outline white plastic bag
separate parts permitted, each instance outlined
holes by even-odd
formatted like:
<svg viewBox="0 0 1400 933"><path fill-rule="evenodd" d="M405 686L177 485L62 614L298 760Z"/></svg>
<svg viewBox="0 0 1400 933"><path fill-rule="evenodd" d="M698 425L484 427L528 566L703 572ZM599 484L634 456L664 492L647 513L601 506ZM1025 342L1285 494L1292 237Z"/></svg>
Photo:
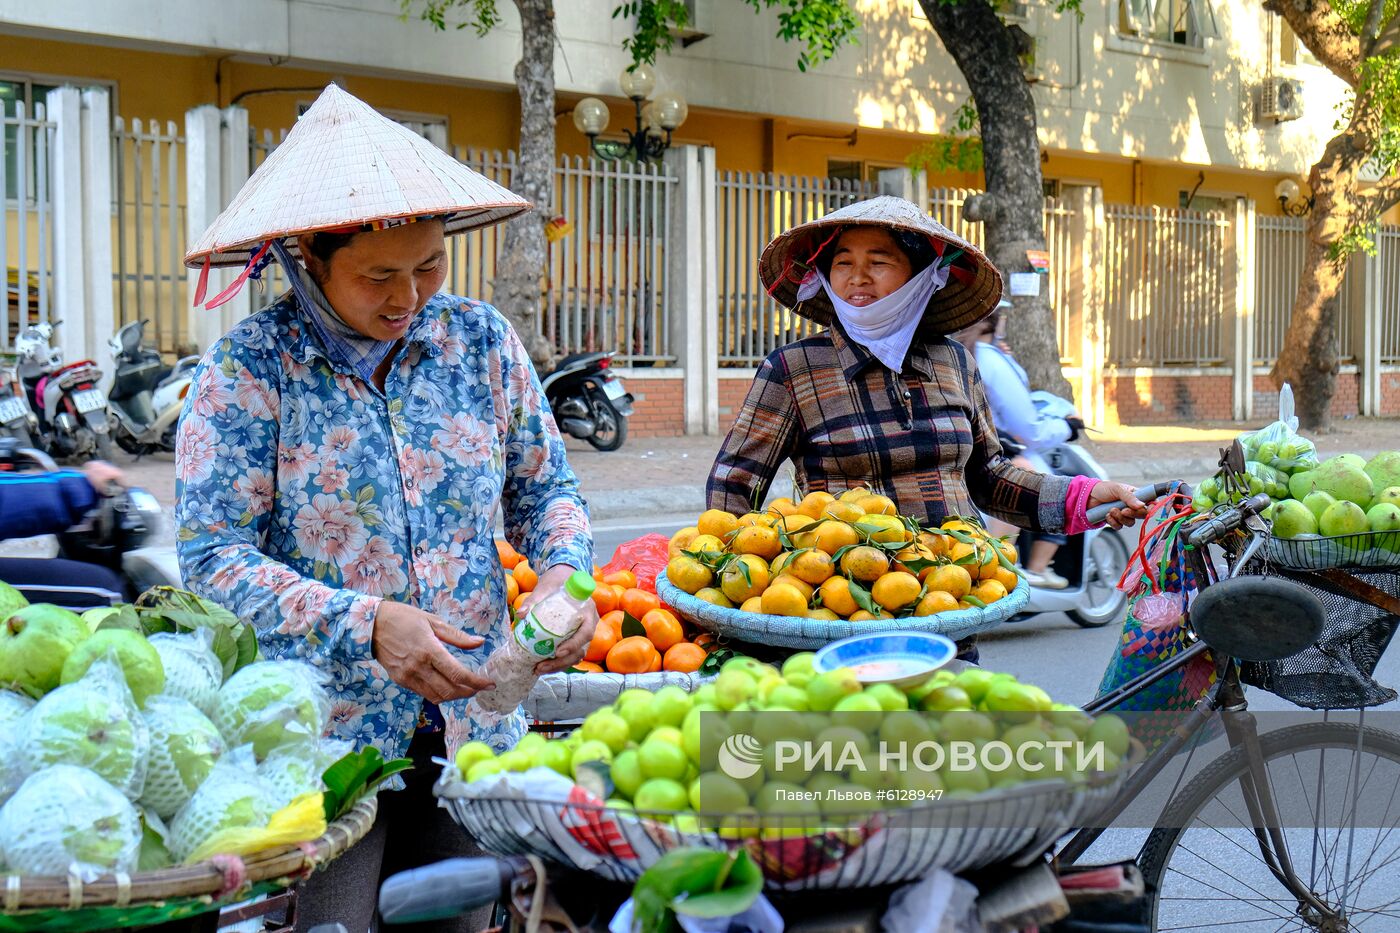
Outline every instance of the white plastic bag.
<svg viewBox="0 0 1400 933"><path fill-rule="evenodd" d="M274 751L258 767L259 776L268 784L274 809L280 809L300 795L320 792L325 789L322 779L325 770L346 754L353 751L353 743L324 739L316 743L301 743L284 746Z"/></svg>
<svg viewBox="0 0 1400 933"><path fill-rule="evenodd" d="M881 921L881 933L978 933L982 928L977 918L976 903L978 892L973 885L944 870L937 870L919 881L899 889L891 897L889 905Z"/></svg>
<svg viewBox="0 0 1400 933"><path fill-rule="evenodd" d="M283 660L258 662L242 668L220 688L211 717L231 748L251 743L259 761L267 758L273 751L286 745L314 743L324 734L329 723L330 699L324 687L325 675L317 669L303 662Z"/></svg>
<svg viewBox="0 0 1400 933"><path fill-rule="evenodd" d="M96 879L100 874L117 871L132 872L136 867L141 840L141 819L128 798L90 769L61 764L34 772L0 811L0 860L22 875L65 875L72 871L88 882Z"/></svg>
<svg viewBox="0 0 1400 933"><path fill-rule="evenodd" d="M90 769L132 800L139 799L144 787L149 745L149 730L138 709L119 665L109 656L97 660L78 681L60 687L43 697L25 719L20 754L30 773L62 763Z"/></svg>
<svg viewBox="0 0 1400 933"><path fill-rule="evenodd" d="M149 699L143 716L150 731L150 748L146 780L140 801L164 819L170 819L190 798L211 772L227 746L217 728L194 704L183 698L162 694Z"/></svg>

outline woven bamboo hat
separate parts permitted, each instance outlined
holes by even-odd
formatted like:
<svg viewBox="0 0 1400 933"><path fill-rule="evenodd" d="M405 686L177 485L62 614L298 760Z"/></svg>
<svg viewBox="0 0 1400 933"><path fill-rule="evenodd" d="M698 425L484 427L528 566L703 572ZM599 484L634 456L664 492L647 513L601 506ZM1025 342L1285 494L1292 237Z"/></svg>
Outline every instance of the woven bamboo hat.
<svg viewBox="0 0 1400 933"><path fill-rule="evenodd" d="M187 266L244 266L265 243L279 238L294 255L296 235L318 231L392 226L430 215L443 220L448 235L491 225L532 209L528 201L472 170L412 131L385 117L343 89L331 83L184 257Z"/></svg>
<svg viewBox="0 0 1400 933"><path fill-rule="evenodd" d="M769 295L798 314L825 326L832 323L832 304L822 288L805 301L796 299L800 283L817 272L815 262L819 251L844 227L866 225L882 226L927 237L940 263L953 253L951 272L946 285L931 296L924 318L924 329L946 335L967 327L993 312L1003 291L1001 275L980 249L950 231L904 198L882 196L852 204L784 232L767 245L760 259L760 275Z"/></svg>

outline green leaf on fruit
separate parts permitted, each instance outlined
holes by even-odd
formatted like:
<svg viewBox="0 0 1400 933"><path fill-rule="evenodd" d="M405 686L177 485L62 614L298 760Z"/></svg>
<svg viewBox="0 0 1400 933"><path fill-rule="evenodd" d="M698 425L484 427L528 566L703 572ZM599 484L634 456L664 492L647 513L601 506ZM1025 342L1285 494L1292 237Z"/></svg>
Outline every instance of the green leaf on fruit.
<svg viewBox="0 0 1400 933"><path fill-rule="evenodd" d="M737 654L734 650L726 648L717 648L709 653L699 669L699 673L703 676L717 675L725 663Z"/></svg>
<svg viewBox="0 0 1400 933"><path fill-rule="evenodd" d="M402 758L386 762L375 746L367 746L356 753L349 753L330 766L321 776L326 789L323 795L323 809L327 822L331 822L348 812L363 798L372 795L383 782L413 767L412 759Z"/></svg>
<svg viewBox="0 0 1400 933"><path fill-rule="evenodd" d="M639 878L632 892L634 907L634 928L648 932L675 929L674 913L682 913L691 916L718 918L741 913L749 908L758 897L762 887L762 873L743 850L724 852L696 847L681 847L668 852Z"/></svg>
<svg viewBox="0 0 1400 933"><path fill-rule="evenodd" d="M987 604L979 598L971 595L963 596L963 600L971 605L981 609L987 608Z"/></svg>
<svg viewBox="0 0 1400 933"><path fill-rule="evenodd" d="M623 637L646 636L646 630L642 623L631 615L624 612L623 622L621 628L621 634Z"/></svg>
<svg viewBox="0 0 1400 933"><path fill-rule="evenodd" d="M882 615L882 608L875 603L869 590L855 580L849 580L849 590L853 598L859 607L877 616Z"/></svg>

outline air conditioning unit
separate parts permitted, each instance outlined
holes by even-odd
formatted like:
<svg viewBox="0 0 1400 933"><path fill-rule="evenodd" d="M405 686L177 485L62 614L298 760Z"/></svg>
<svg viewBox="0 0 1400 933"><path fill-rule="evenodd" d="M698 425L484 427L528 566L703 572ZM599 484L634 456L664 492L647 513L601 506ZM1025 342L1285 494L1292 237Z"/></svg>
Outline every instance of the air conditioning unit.
<svg viewBox="0 0 1400 933"><path fill-rule="evenodd" d="M687 21L685 26L673 30L673 34L680 40L683 47L687 47L708 37L713 34L713 0L683 0L687 13Z"/></svg>
<svg viewBox="0 0 1400 933"><path fill-rule="evenodd" d="M1298 119L1303 116L1302 82L1296 78L1276 77L1268 77L1259 89L1256 114L1259 121L1271 120L1276 123Z"/></svg>

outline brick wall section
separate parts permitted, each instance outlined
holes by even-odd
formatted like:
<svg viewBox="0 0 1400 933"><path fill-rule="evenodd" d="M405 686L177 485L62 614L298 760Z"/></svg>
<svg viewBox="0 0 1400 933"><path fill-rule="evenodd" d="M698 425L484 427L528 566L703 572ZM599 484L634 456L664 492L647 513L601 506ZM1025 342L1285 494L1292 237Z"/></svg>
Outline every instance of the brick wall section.
<svg viewBox="0 0 1400 933"><path fill-rule="evenodd" d="M661 437L680 436L684 434L685 422L683 380L679 378L639 378L634 375L622 374L623 381L634 398L634 414L629 420L628 428L630 437Z"/></svg>
<svg viewBox="0 0 1400 933"><path fill-rule="evenodd" d="M742 406L753 379L753 373L747 369L741 371L741 375L728 376L721 374L719 381L719 431L723 434L727 433Z"/></svg>
<svg viewBox="0 0 1400 933"><path fill-rule="evenodd" d="M1331 413L1334 418L1354 417L1359 415L1361 382L1358 373L1344 372L1338 375L1332 402ZM1253 413L1255 420L1277 418L1279 391L1274 385L1271 376L1255 374L1253 378Z"/></svg>
<svg viewBox="0 0 1400 933"><path fill-rule="evenodd" d="M1109 375L1105 376L1105 408L1109 421L1124 424L1159 424L1230 420L1233 413L1233 390L1230 375L1196 375L1180 376L1158 375Z"/></svg>
<svg viewBox="0 0 1400 933"><path fill-rule="evenodd" d="M1380 415L1396 416L1400 415L1400 371L1381 372L1381 406Z"/></svg>

